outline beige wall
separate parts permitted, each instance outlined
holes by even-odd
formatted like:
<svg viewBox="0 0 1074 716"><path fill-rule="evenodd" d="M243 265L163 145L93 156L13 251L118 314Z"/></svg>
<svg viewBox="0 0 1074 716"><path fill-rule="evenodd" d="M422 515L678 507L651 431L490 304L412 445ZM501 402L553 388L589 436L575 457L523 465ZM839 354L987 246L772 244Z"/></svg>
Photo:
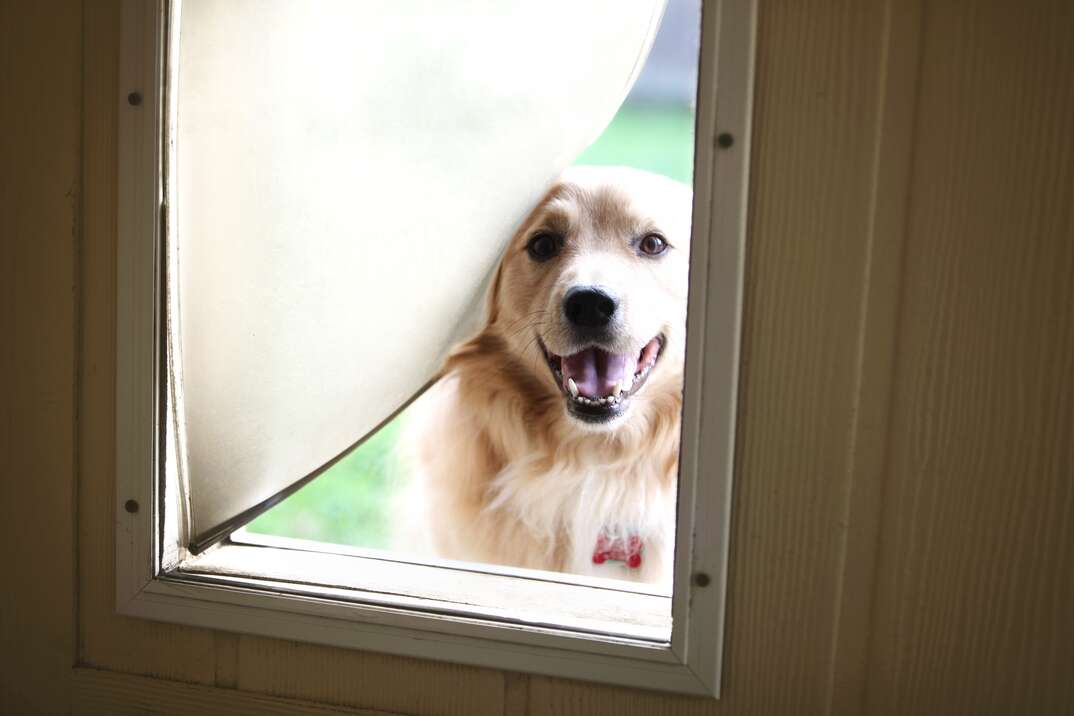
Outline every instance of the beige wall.
<svg viewBox="0 0 1074 716"><path fill-rule="evenodd" d="M0 589L0 712L262 713L553 714L1060 714L1074 706L1074 2L761 0L743 374L734 511L725 697L720 703L137 621L112 614L112 543L117 2L4 2L0 13L1 360L0 541L5 568Z"/></svg>

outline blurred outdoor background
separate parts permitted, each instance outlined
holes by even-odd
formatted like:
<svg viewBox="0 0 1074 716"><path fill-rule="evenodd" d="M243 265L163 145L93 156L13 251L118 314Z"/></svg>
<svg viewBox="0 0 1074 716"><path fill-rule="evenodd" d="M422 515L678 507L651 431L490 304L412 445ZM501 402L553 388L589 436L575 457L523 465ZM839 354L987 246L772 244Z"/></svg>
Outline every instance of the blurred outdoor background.
<svg viewBox="0 0 1074 716"><path fill-rule="evenodd" d="M652 171L686 183L692 182L694 110L700 19L700 0L670 0L647 63L623 105L602 135L576 160L575 164L624 165ZM388 548L390 510L393 488L404 479L392 450L406 416L405 412L299 491L247 525L251 532L372 548Z"/></svg>

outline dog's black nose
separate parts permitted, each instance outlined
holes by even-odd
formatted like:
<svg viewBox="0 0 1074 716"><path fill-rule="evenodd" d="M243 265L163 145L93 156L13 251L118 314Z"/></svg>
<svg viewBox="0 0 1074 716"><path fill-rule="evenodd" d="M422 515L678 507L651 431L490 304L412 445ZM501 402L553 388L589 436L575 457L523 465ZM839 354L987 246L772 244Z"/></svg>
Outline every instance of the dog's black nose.
<svg viewBox="0 0 1074 716"><path fill-rule="evenodd" d="M573 287L566 293L563 304L565 315L569 322L579 327L592 328L598 328L606 326L611 320L617 308L617 300L604 291L595 287Z"/></svg>

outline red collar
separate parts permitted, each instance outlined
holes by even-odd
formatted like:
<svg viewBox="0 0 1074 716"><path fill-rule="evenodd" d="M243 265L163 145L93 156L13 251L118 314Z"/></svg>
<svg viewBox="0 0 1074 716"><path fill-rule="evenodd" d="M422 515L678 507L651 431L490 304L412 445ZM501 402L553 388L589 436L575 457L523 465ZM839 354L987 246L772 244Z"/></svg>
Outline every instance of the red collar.
<svg viewBox="0 0 1074 716"><path fill-rule="evenodd" d="M604 530L598 535L592 558L593 564L602 564L607 560L623 562L630 568L637 568L641 566L643 544L641 538L635 534L628 537L616 536L611 536Z"/></svg>

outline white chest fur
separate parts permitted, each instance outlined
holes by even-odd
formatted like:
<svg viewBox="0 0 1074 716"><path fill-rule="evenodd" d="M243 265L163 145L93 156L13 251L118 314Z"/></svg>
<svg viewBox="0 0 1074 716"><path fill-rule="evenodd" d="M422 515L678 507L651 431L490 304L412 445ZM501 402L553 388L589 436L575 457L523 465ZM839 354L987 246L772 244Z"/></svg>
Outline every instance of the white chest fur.
<svg viewBox="0 0 1074 716"><path fill-rule="evenodd" d="M674 541L675 491L657 464L645 460L629 463L591 464L576 455L562 454L550 461L544 456L529 457L512 462L498 474L493 483L488 510L506 512L541 543L565 556L564 567L567 571L613 578L649 581L669 579ZM601 532L625 540L634 535L640 539L642 561L640 567L632 568L617 560L598 565L592 559Z"/></svg>

